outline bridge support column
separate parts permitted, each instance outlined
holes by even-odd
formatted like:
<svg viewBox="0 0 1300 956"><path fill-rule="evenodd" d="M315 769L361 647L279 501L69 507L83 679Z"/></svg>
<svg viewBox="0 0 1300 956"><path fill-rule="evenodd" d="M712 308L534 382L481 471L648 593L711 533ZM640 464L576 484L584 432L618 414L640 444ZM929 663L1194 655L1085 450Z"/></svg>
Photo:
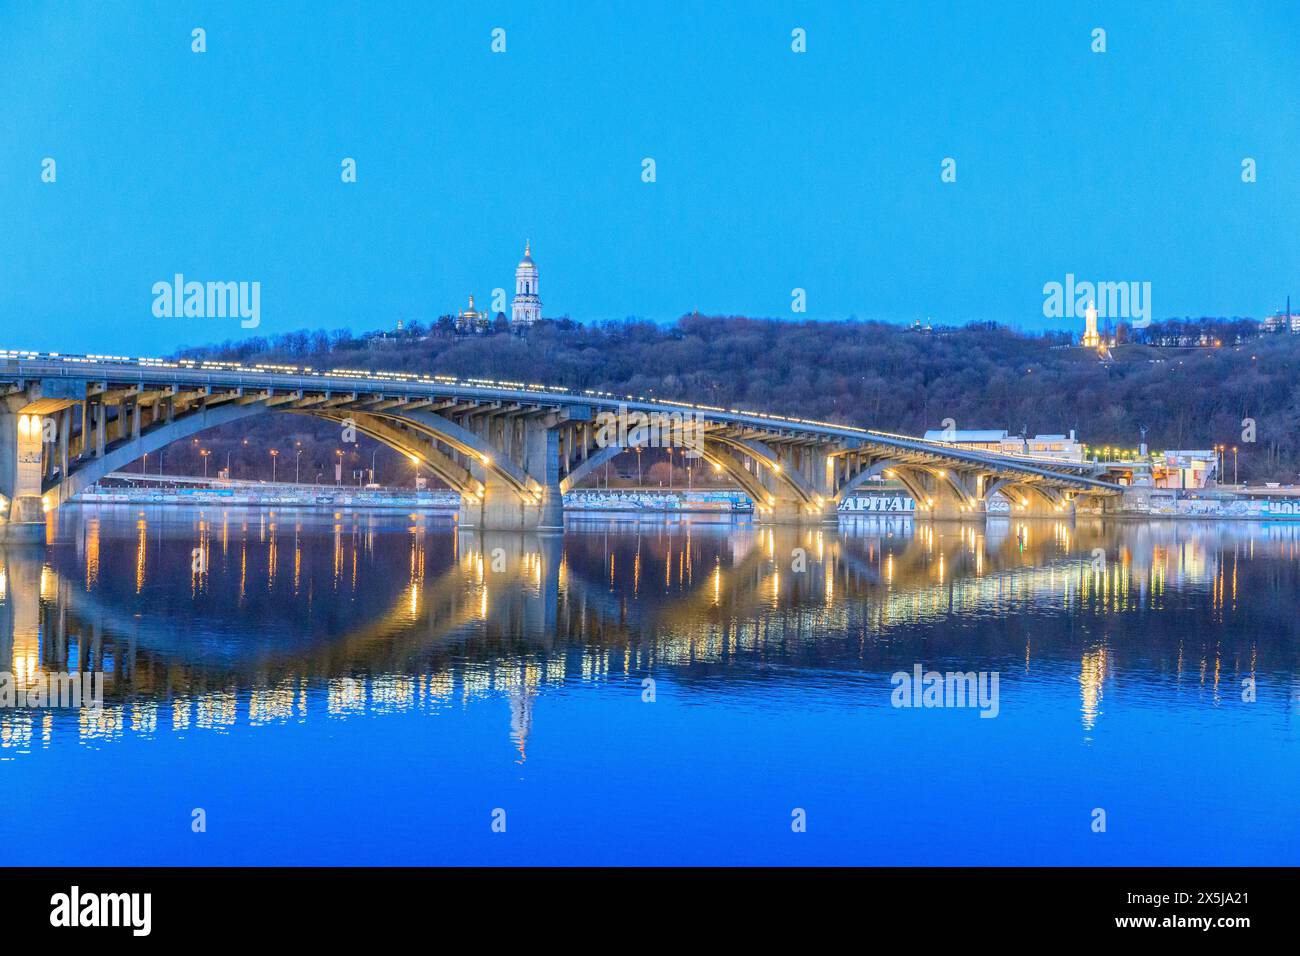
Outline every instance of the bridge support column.
<svg viewBox="0 0 1300 956"><path fill-rule="evenodd" d="M1076 510L1074 498L1058 489L1006 482L999 482L992 487L985 499L991 499L995 492L1007 501L1009 510L998 514L1017 518L1039 518L1066 519L1073 518Z"/></svg>
<svg viewBox="0 0 1300 956"><path fill-rule="evenodd" d="M954 521L977 520L982 517L982 513L971 508L943 481L936 481L928 497L924 511L918 507L917 514L932 520Z"/></svg>
<svg viewBox="0 0 1300 956"><path fill-rule="evenodd" d="M524 496L509 483L488 469L475 467L470 469L483 481L483 492L481 496L462 493L458 519L459 526L466 529L511 531L536 530L540 528L542 519L542 503L536 499Z"/></svg>
<svg viewBox="0 0 1300 956"><path fill-rule="evenodd" d="M785 455L779 461L784 473L792 477L797 476L797 481L789 480L769 467L761 467L761 471L766 473L764 484L768 491L767 501L755 501L755 520L760 523L805 525L812 524L836 524L839 518L838 503L833 491L834 477L834 459L826 454L809 450L802 450L797 461Z"/></svg>
<svg viewBox="0 0 1300 956"><path fill-rule="evenodd" d="M539 518L536 527L539 531L563 532L563 498L560 482L559 430L537 421L528 425L525 437L525 470L542 486Z"/></svg>
<svg viewBox="0 0 1300 956"><path fill-rule="evenodd" d="M44 533L44 511L41 500L42 480L43 425L41 416L21 413L21 409L31 402L26 394L6 397L0 404L0 541L40 541Z"/></svg>
<svg viewBox="0 0 1300 956"><path fill-rule="evenodd" d="M914 518L926 520L955 521L980 521L985 517L983 502L977 498L974 488L977 482L966 476L949 473L941 469L925 468L898 468L895 473L909 490L915 502Z"/></svg>
<svg viewBox="0 0 1300 956"><path fill-rule="evenodd" d="M777 496L775 503L761 509L756 506L755 521L759 523L791 525L828 524L837 523L839 517L836 505L833 501L825 500L820 506L815 503L809 504L789 496L783 497Z"/></svg>
<svg viewBox="0 0 1300 956"><path fill-rule="evenodd" d="M532 490L521 490L494 471L490 464L470 462L470 471L484 486L482 496L462 495L458 519L461 526L478 530L559 532L563 531L563 499L560 483L558 431L541 423L529 423L525 428L524 453L524 470L538 485Z"/></svg>

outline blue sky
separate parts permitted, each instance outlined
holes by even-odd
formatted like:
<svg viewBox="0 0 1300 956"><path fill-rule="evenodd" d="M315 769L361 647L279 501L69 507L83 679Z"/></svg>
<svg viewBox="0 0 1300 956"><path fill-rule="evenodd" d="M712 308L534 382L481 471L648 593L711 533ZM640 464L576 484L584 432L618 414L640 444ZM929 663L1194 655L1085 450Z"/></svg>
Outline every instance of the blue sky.
<svg viewBox="0 0 1300 956"><path fill-rule="evenodd" d="M1151 282L1154 315L1265 315L1300 293L1300 75L1295 71L1300 5L1279 3L1081 4L773 3L689 5L683 3L369 4L167 3L0 4L0 347L155 354L181 345L309 327L373 329L403 318L428 320L511 282L525 236L532 238L545 313L589 321L637 316L669 322L687 310L792 318L791 289L807 289L807 318L961 321L985 319L1044 328L1042 284L1065 278ZM261 327L243 331L237 319L154 317L151 286L180 272L190 279L261 282ZM358 182L340 182L342 158L357 159ZM1257 160L1258 183L1241 182L1242 158ZM957 160L957 183L939 181L944 157ZM492 28L506 29L507 52L490 52ZM192 28L206 29L207 53L191 52ZM790 51L793 28L807 30L807 53ZM1106 29L1106 53L1090 51L1092 28ZM656 159L657 182L641 182L642 158ZM56 159L57 182L41 182L43 158Z"/></svg>

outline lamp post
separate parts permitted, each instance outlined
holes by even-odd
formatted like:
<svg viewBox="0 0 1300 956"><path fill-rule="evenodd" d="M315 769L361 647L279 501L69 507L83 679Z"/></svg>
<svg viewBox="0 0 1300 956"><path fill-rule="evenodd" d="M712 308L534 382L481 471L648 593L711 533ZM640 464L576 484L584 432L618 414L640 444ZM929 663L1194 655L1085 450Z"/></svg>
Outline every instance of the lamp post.
<svg viewBox="0 0 1300 956"><path fill-rule="evenodd" d="M302 452L301 444L300 442L295 444L299 446L296 451L295 460L295 484L299 483L299 476L300 460Z"/></svg>
<svg viewBox="0 0 1300 956"><path fill-rule="evenodd" d="M336 449L336 485L341 485L342 463L342 459L343 453L341 449Z"/></svg>
<svg viewBox="0 0 1300 956"><path fill-rule="evenodd" d="M276 468L279 452L275 449L270 450L270 455L272 459L272 482L275 483L276 479Z"/></svg>
<svg viewBox="0 0 1300 956"><path fill-rule="evenodd" d="M670 446L667 450L669 469L669 491L671 492L673 488L673 450Z"/></svg>
<svg viewBox="0 0 1300 956"><path fill-rule="evenodd" d="M372 452L372 463L370 471L370 483L375 483L376 462L377 446Z"/></svg>
<svg viewBox="0 0 1300 956"><path fill-rule="evenodd" d="M637 480L638 489L642 484L642 469L641 460L642 448L638 445L635 449L636 454L638 482Z"/></svg>
<svg viewBox="0 0 1300 956"><path fill-rule="evenodd" d="M1234 456L1234 485L1238 484L1238 447L1233 445L1232 449Z"/></svg>
<svg viewBox="0 0 1300 956"><path fill-rule="evenodd" d="M208 476L208 459L211 453L210 450L204 449L200 449L200 455L203 461L204 469L204 475L205 481Z"/></svg>

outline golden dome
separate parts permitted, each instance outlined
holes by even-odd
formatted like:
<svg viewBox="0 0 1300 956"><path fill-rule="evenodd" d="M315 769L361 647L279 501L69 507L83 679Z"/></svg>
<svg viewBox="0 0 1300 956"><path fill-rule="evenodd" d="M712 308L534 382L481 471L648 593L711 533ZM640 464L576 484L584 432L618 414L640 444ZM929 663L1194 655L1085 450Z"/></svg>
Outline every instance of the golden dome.
<svg viewBox="0 0 1300 956"><path fill-rule="evenodd" d="M519 263L518 268L530 268L535 270L536 266L530 255L530 241L526 239L526 245L523 259Z"/></svg>

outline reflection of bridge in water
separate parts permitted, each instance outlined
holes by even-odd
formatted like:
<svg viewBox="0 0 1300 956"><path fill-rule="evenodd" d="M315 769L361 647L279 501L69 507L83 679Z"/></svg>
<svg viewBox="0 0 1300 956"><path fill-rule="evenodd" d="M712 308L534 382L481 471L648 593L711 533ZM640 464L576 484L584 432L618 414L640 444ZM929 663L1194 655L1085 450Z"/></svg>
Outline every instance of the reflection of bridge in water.
<svg viewBox="0 0 1300 956"><path fill-rule="evenodd" d="M963 621L1030 608L1072 615L1080 624L1080 641L1061 648L1013 627L999 640L1022 643L1026 670L1040 660L1077 667L1086 713L1126 652L1107 643L1106 629L1167 609L1169 594L1201 591L1212 614L1234 613L1240 566L1261 551L1292 559L1300 539L1288 528L1235 525L1209 535L1181 522L1116 529L1086 522L1014 521L948 528L872 519L839 529L664 526L639 535L592 526L561 537L524 533L465 532L412 519L402 547L370 517L349 515L321 525L267 513L207 515L179 526L141 512L128 534L108 510L88 513L60 547L0 551L0 661L22 681L51 671L105 670L108 707L77 714L78 736L97 739L134 731L269 723L320 710L332 716L397 709L442 707L483 695L506 696L520 745L531 723L531 703L540 686L557 683L671 678L685 685L705 680L721 666L736 680L787 680L795 690L809 669L892 670L901 640L915 660L970 655ZM1221 670L1253 670L1254 644L1228 650L1199 646L1191 632L1159 650L1177 668L1216 680ZM0 716L0 744L26 747L55 733L54 714L14 712ZM1252 610L1265 629L1289 626L1277 606Z"/></svg>

